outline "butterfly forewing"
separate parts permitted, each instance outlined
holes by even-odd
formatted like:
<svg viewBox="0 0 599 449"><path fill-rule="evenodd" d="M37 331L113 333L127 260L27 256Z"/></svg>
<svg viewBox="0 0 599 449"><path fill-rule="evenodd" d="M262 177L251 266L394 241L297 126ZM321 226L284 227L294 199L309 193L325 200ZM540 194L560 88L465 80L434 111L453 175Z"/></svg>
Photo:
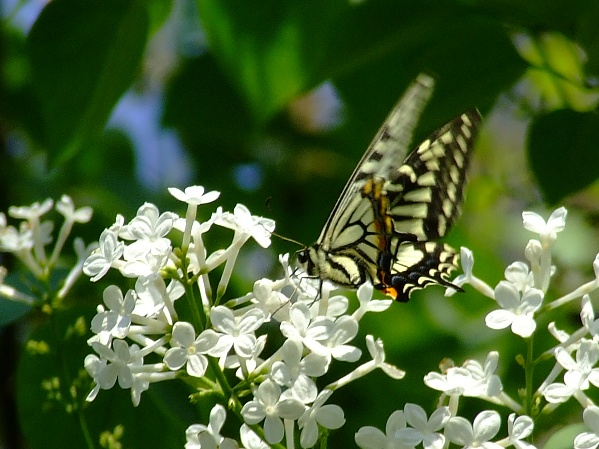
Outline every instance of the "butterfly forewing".
<svg viewBox="0 0 599 449"><path fill-rule="evenodd" d="M457 117L434 133L414 150L396 172L391 174L384 186L389 202L388 214L393 219L396 232L415 234L420 241L433 240L443 237L459 216L463 199L467 173L470 162L470 152L473 146L474 134L481 120L478 111L472 110Z"/></svg>
<svg viewBox="0 0 599 449"><path fill-rule="evenodd" d="M456 267L458 256L450 246L433 241L444 236L459 216L470 157L476 132L481 119L477 110L471 110L457 117L435 132L406 157L407 151L417 120L432 92L433 79L420 74L387 118L352 174L328 219L316 243L300 252L297 258L309 275L341 285L355 288L369 280L376 288L400 301L407 301L412 291L434 284L453 286L447 279L451 271Z"/></svg>
<svg viewBox="0 0 599 449"><path fill-rule="evenodd" d="M333 243L339 233L343 229L348 217L354 213L351 209L355 205L355 196L360 194L360 190L368 178L376 174L384 175L395 171L402 163L407 155L413 132L419 117L431 96L434 85L434 80L426 74L420 74L398 102L386 119L351 175L335 205L316 243L326 247Z"/></svg>

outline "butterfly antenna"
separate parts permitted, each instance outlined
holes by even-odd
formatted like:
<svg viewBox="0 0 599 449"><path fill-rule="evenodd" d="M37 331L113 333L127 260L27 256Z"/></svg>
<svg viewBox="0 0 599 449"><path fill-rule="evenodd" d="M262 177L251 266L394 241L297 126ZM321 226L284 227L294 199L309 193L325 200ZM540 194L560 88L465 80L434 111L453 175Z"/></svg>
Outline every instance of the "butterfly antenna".
<svg viewBox="0 0 599 449"><path fill-rule="evenodd" d="M275 236L281 239L282 240L290 242L295 244L303 248L307 248L305 247L308 246L298 241L291 238L286 237L281 235L274 232L271 232L271 235Z"/></svg>
<svg viewBox="0 0 599 449"><path fill-rule="evenodd" d="M271 235L278 237L279 239L293 243L303 248L307 247L308 246L296 240L280 235L273 231L269 231ZM267 209L272 212L272 208L270 206L272 199L272 197L268 197L265 202Z"/></svg>

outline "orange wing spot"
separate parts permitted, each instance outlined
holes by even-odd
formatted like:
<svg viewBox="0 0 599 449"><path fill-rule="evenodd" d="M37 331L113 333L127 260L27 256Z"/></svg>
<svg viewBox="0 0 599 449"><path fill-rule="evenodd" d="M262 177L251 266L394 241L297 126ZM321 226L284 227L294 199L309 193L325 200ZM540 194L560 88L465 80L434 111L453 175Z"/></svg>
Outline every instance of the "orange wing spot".
<svg viewBox="0 0 599 449"><path fill-rule="evenodd" d="M386 286L386 287L380 289L383 293L391 297L395 300L397 300L398 292L396 289L390 286Z"/></svg>

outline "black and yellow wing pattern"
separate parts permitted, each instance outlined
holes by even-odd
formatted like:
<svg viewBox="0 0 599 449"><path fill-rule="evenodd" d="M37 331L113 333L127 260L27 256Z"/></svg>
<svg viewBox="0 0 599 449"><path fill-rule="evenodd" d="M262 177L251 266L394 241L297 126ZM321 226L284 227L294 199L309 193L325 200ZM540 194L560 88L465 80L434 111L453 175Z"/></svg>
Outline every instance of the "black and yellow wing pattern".
<svg viewBox="0 0 599 449"><path fill-rule="evenodd" d="M481 120L479 112L475 109L465 112L437 130L408 155L408 150L417 121L432 93L434 81L429 75L420 74L388 116L355 169L325 224L316 244L299 251L297 259L308 275L343 286L355 288L370 280L376 288L399 301L407 301L414 290L437 284L449 287L454 286L447 280L450 273L457 266L458 254L449 245L435 241L445 235L460 214L467 174L475 136Z"/></svg>

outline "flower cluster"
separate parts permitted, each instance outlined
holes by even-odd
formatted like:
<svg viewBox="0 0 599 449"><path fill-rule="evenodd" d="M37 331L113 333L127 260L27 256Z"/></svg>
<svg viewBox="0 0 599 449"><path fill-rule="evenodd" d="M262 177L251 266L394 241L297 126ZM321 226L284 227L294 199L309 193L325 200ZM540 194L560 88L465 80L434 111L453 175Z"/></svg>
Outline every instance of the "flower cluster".
<svg viewBox="0 0 599 449"><path fill-rule="evenodd" d="M500 377L495 374L500 353L492 351L483 364L468 359L461 367L446 366L441 373L430 373L423 378L425 385L441 392L440 403L429 419L421 406L406 403L404 410L397 410L389 417L385 433L373 427L363 427L356 435L356 441L360 447L367 449L399 448L410 449L420 446L426 448L445 448L451 443L463 448L484 447L489 449L513 446L518 449L532 449L536 447L527 441L532 434L535 418L541 413L549 413L559 404L574 398L584 407L583 417L589 432L580 433L571 444L576 449L599 448L599 409L585 392L592 386L599 387L599 321L595 317L589 294L599 288L599 254L593 262L595 278L558 299L549 302L547 294L551 278L556 270L552 263L552 250L559 232L564 231L567 212L565 208L558 208L547 221L534 212L523 212L523 225L526 230L536 233L539 237L529 241L524 252L526 261L517 261L509 265L505 271L505 278L493 288L473 274L474 258L472 252L463 247L461 252L463 273L452 282L457 286L468 284L485 296L495 301L499 308L487 314L485 321L488 328L498 330L507 328L526 341L527 354L521 357L525 377L530 378L530 371L538 364L553 359L554 366L549 375L537 386L523 382L521 404L504 392ZM581 298L581 327L571 334L558 329L552 322L547 329L559 342L536 359L532 352L534 335L539 332L537 320L544 310L549 310ZM507 419L507 437L493 441L500 430L501 417L496 410L485 410L479 413L472 422L458 415L459 399L463 396L475 397L514 411ZM446 296L454 295L455 289L447 289ZM564 371L563 382L554 381Z"/></svg>
<svg viewBox="0 0 599 449"><path fill-rule="evenodd" d="M53 270L56 266L65 244L75 223L88 223L92 216L92 209L88 207L75 209L72 199L64 194L55 206L53 199L47 199L42 203L35 203L29 206L10 207L7 214L16 219L22 220L18 228L8 224L6 215L0 211L0 252L12 253L33 275L40 282L47 283ZM82 272L83 264L95 245L86 246L81 238L75 238L74 247L77 257L77 261L66 276L62 285L58 291L50 300L57 304L64 299L76 280ZM12 287L4 282L7 271L4 267L0 267L0 294L8 299L26 304L30 306L41 305L41 299ZM52 234L55 224L50 220L42 221L42 217L53 208L64 217L51 253L46 252L46 246L53 242Z"/></svg>
<svg viewBox="0 0 599 449"><path fill-rule="evenodd" d="M133 403L138 406L142 394L152 383L182 377L196 380L199 398L209 394L220 399L210 415L210 424L194 424L187 429L187 448L212 447L238 447L238 443L219 434L228 412L239 421L241 443L248 448L268 447L284 440L287 447L294 447L295 433L299 431L299 444L304 448L313 447L329 430L341 427L345 421L343 409L329 402L334 391L378 368L394 378L401 378L404 372L385 362L383 343L371 336L365 337L370 359L354 367L345 375L327 385L318 385L318 379L328 373L332 363L356 364L362 355L360 349L351 344L358 334L359 322L366 312L383 311L391 305L391 300L371 301L373 287L368 283L358 290L359 306L352 314L348 312L348 299L342 296L331 296L329 286L314 285L307 279L299 279L289 265L287 255L279 258L286 276L278 280L261 279L255 282L252 291L239 297L224 299L240 248L252 238L262 247L268 247L275 222L251 214L245 206L238 204L232 213L217 207L208 220L201 222L196 218L198 207L217 200L219 192L205 192L202 187L191 187L183 191L170 189L171 195L187 204L186 219L169 212L160 213L154 204L144 204L129 223L119 215L115 223L102 233L98 247L84 263L84 272L96 282L110 270L118 270L122 276L136 280L133 288L124 292L116 285L105 287L103 301L91 323L94 336L88 341L95 353L86 356L85 367L96 385L86 399L92 402L99 392L116 386L130 390ZM211 251L203 241L213 225L233 230L228 248ZM281 343L273 352L265 353L266 341L278 327ZM186 301L190 316L179 316L177 301ZM181 247L173 247L170 234L181 236ZM237 375L238 383L231 383L228 369Z"/></svg>
<svg viewBox="0 0 599 449"><path fill-rule="evenodd" d="M217 207L206 221L198 220L198 208L217 200L219 194L195 185L184 190L170 189L172 196L188 205L185 219L146 202L128 223L121 215L100 236L99 243L86 247L80 239L75 239L77 261L49 300L53 306L60 303L82 272L97 282L113 269L129 280L130 290L111 284L104 289L103 300L91 322L92 337L87 341L95 353L87 355L84 365L94 384L86 400L93 401L101 391L117 386L130 390L133 404L138 406L142 395L153 383L181 378L196 389L193 399L209 397L215 402L208 423L192 424L186 431L186 448L265 449L271 447L313 447L346 423L343 409L331 402L335 391L379 368L393 379L401 379L405 372L386 362L383 342L371 335L365 336L366 356L354 345L365 313L385 311L392 300L372 300L373 286L367 282L357 290L358 305L352 310L345 296L335 295L330 285L306 277L289 266L289 255L279 256L284 275L278 280L258 279L250 292L233 298L226 295L242 246L252 239L264 248L269 247L274 221L252 215L244 205L237 205L231 213ZM457 286L468 285L493 301L497 308L486 315L484 322L491 331L508 329L523 342L526 353L517 357L523 369L523 380L517 401L507 393L497 372L501 359L499 351L491 351L484 362L469 359L457 367L447 358L439 372L431 372L422 379L425 386L439 392L438 406L429 414L418 404L408 403L390 415L384 432L372 426L363 427L354 434L357 445L367 449L473 447L534 449L531 439L536 418L568 401L576 401L583 409L582 417L588 430L578 434L571 443L575 449L599 448L599 407L594 404L590 390L599 385L599 320L595 316L590 294L599 288L599 254L593 262L594 278L559 298L551 300L549 286L556 269L552 263L552 251L558 235L565 228L566 210L560 207L546 221L533 212L523 212L523 227L537 235L526 244L524 260L514 262L505 269L504 278L494 288L474 275L474 254L464 247L461 252L463 273L452 282ZM5 214L0 214L0 251L13 253L39 281L47 282L74 224L90 221L91 208L75 209L70 198L64 195L54 208L65 217L50 255L45 249L52 240L53 223L41 219L53 206L53 201L9 209L9 215L22 221L18 228L8 225ZM538 324L544 312L580 300L580 328L567 332L550 322L547 329L557 342L553 347L535 355L533 340L544 328ZM0 268L0 295L30 305L43 305L43 300L19 291L5 283L6 270ZM462 397L478 398L494 407L482 410L471 420L459 415ZM231 243L224 249L211 249L212 235L208 234L215 225L232 231ZM552 363L547 377L535 385L531 372L537 364ZM237 420L238 435L220 435L227 418ZM349 367L339 379L329 379L333 363ZM508 434L498 438L503 420ZM502 418L501 410L511 413Z"/></svg>

